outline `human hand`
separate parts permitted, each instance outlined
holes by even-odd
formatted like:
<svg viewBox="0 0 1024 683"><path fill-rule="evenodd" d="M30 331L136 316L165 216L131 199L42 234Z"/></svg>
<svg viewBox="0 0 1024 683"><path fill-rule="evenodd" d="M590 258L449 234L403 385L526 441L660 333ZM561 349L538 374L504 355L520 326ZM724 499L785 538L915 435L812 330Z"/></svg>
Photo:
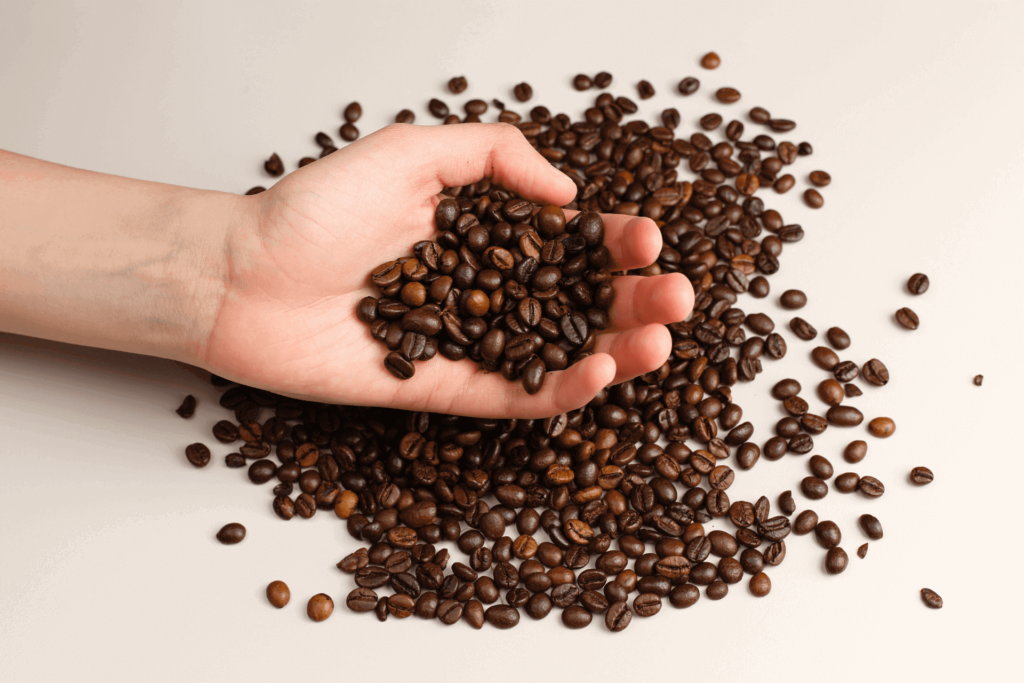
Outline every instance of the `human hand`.
<svg viewBox="0 0 1024 683"><path fill-rule="evenodd" d="M612 327L599 334L594 353L564 371L550 373L541 391L531 397L521 387L468 361L452 362L442 357L417 365L416 375L408 381L397 380L382 366L387 350L356 317L357 301L372 293L368 272L380 263L410 253L413 243L436 237L433 216L443 187L466 185L485 177L529 199L561 205L571 202L577 191L572 181L537 154L517 129L503 124L464 124L432 127L392 125L291 174L264 193L244 198L244 217L228 235L228 281L222 303L205 348L205 367L230 379L291 396L336 404L371 405L469 416L540 418L582 407L604 387L659 368L671 354L671 337L664 324L683 320L692 308L694 293L682 274L615 277L615 300L610 310ZM603 214L613 270L646 267L658 257L662 245L660 231L651 219Z"/></svg>

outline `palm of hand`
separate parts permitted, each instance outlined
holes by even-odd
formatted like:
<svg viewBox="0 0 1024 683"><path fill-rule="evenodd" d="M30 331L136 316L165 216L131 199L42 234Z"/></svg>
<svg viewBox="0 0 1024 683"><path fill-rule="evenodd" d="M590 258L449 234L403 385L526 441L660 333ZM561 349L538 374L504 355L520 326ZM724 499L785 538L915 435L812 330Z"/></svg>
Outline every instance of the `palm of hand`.
<svg viewBox="0 0 1024 683"><path fill-rule="evenodd" d="M357 301L372 293L367 273L379 263L407 254L414 242L434 237L433 215L442 186L466 184L486 175L529 196L565 204L575 189L526 144L519 133L501 126L495 143L493 125L462 125L445 130L393 125L286 177L265 193L247 198L248 228L233 232L229 240L230 283L207 347L206 365L217 374L292 396L340 404L379 405L457 414L543 416L583 405L596 391L619 377L611 357L601 352L561 373L560 381L549 380L539 395L529 398L518 385L481 370L471 361L454 363L440 357L417 365L415 377L405 382L395 379L381 365L386 349L355 316ZM658 367L668 355L667 331L650 331L658 343L613 334L641 355L639 373ZM481 129L491 142L486 154L468 155L479 150L452 148L453 128ZM671 302L668 323L688 312L692 296ZM649 264L660 250L660 234L655 248L638 257Z"/></svg>

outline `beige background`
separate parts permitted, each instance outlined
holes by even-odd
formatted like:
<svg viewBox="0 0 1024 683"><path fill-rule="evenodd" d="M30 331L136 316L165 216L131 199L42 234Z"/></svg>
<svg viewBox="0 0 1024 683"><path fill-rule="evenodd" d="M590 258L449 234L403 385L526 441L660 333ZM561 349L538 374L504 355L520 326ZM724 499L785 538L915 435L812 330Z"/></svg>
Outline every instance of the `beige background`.
<svg viewBox="0 0 1024 683"><path fill-rule="evenodd" d="M14 2L4 3L0 32L0 147L93 170L235 192L266 181L259 162L274 150L293 168L320 129L336 135L341 108L355 98L363 103L362 131L369 132L408 106L426 123L426 101L439 95L455 108L471 97L511 99L510 87L524 78L534 86L536 101L578 116L594 96L570 90L573 74L613 71L613 92L634 97L636 80L648 78L659 92L640 109L652 122L663 107L678 106L689 126L707 111L744 112L756 104L800 123L792 139L812 141L816 154L795 166L802 190L807 172L822 167L834 177L821 212L804 208L795 193L768 201L808 232L801 244L786 248L770 299L740 304L787 322L776 296L788 287L803 287L811 299L802 315L822 330L840 323L855 340L848 357L885 359L894 381L856 401L869 416L892 415L900 428L888 442L871 441L868 458L855 470L882 478L888 491L879 501L833 493L812 507L841 525L852 565L841 578L824 575L821 550L810 537L789 539L787 561L772 571L772 596L756 601L740 583L724 601L664 613L613 636L601 626L570 633L553 617L506 632L409 620L385 624L341 609L325 624L304 617L305 598L323 590L341 601L352 585L333 565L355 545L332 515L283 523L271 514L269 492L222 465L229 448L216 444L214 465L196 472L182 454L223 416L211 388L172 362L0 335L0 681L179 681L375 679L534 680L814 680L1010 678L1016 666L1021 602L1015 574L1024 556L1011 534L1019 517L1021 407L1019 262L1024 154L1020 138L1024 5L1013 2L625 2L101 2ZM793 375L808 386L822 378L806 358L812 346L786 331L790 356L736 392L762 443L781 412L766 393L777 379ZM738 476L733 499L797 488L807 463L789 456ZM881 518L887 535L860 561L853 552L864 540L854 520L867 510ZM815 445L842 473L841 447L854 436L833 427ZM282 611L270 609L261 593L273 578L289 582L294 601ZM243 521L250 535L239 547L220 547L212 535L228 521ZM912 334L896 326L891 313L906 304L920 313L922 328ZM931 275L931 291L913 301L901 286L917 270ZM931 466L937 481L919 490L905 480L913 465ZM745 98L729 109L711 101L715 87L736 86ZM917 595L922 585L936 589L947 603L939 613L924 609ZM185 423L172 412L187 392L201 400L196 417ZM673 86L687 74L702 78L701 92L683 100ZM441 90L448 77L466 74L471 89L457 98ZM711 48L724 58L717 72L699 71L696 59Z"/></svg>

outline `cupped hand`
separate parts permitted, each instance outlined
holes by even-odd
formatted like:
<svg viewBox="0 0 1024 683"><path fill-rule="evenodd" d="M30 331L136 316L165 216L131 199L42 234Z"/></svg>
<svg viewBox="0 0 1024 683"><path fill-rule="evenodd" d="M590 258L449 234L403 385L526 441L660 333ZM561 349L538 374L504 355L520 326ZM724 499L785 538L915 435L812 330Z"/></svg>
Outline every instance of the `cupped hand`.
<svg viewBox="0 0 1024 683"><path fill-rule="evenodd" d="M380 263L410 254L413 243L435 238L434 215L443 187L462 186L486 177L524 197L561 206L573 201L575 184L538 154L516 128L503 124L462 124L451 126L392 125L290 174L264 193L243 198L242 218L228 235L229 283L206 348L205 367L228 378L290 396L333 404L370 405L468 416L538 418L573 410L589 402L602 388L660 367L671 353L671 339L665 324L685 319L692 307L694 293L682 274L614 278L615 299L610 311L612 327L600 333L593 354L563 371L549 373L540 392L529 396L520 384L483 370L471 360L451 361L440 356L417 364L412 379L398 380L382 366L387 349L355 315L358 301L369 294L377 296L367 274ZM603 214L613 270L646 267L658 257L662 244L659 230L651 219Z"/></svg>

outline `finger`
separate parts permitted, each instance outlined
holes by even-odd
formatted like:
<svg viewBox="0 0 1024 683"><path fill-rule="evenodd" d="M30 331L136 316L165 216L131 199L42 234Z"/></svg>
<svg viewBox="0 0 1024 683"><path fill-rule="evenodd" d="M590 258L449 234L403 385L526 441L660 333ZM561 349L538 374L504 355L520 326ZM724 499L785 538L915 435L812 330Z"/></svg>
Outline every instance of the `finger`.
<svg viewBox="0 0 1024 683"><path fill-rule="evenodd" d="M563 371L548 373L541 390L535 395L528 395L520 382L510 382L498 373L486 373L470 362L453 362L440 358L427 363L417 363L415 376L398 387L390 403L391 407L473 417L537 419L565 413L586 405L602 389L612 382L616 372L614 360L606 354L593 354Z"/></svg>
<svg viewBox="0 0 1024 683"><path fill-rule="evenodd" d="M383 138L396 143L396 149L404 149L414 153L411 181L420 193L431 197L446 187L456 187L476 182L485 177L524 197L561 206L572 201L576 193L576 186L567 176L555 168L530 145L519 130L508 124L495 123L491 124L464 124L445 126L419 126L396 124L383 129Z"/></svg>
<svg viewBox="0 0 1024 683"><path fill-rule="evenodd" d="M668 359L672 349L671 335L667 327L660 324L651 324L619 333L599 335L595 349L608 354L615 360L616 372L613 384L620 383L642 374L656 370Z"/></svg>
<svg viewBox="0 0 1024 683"><path fill-rule="evenodd" d="M661 233L654 221L648 218L623 215L601 213L605 229L604 244L608 249L612 260L609 270L624 270L646 267L655 261L660 254L663 242ZM566 216L569 220L578 212L566 210Z"/></svg>
<svg viewBox="0 0 1024 683"><path fill-rule="evenodd" d="M619 330L625 330L643 325L654 324L664 325L685 320L691 312L694 302L694 295L692 287L688 279L680 273L673 273L649 277L637 276L621 276L612 279L615 296L609 311L612 324Z"/></svg>

